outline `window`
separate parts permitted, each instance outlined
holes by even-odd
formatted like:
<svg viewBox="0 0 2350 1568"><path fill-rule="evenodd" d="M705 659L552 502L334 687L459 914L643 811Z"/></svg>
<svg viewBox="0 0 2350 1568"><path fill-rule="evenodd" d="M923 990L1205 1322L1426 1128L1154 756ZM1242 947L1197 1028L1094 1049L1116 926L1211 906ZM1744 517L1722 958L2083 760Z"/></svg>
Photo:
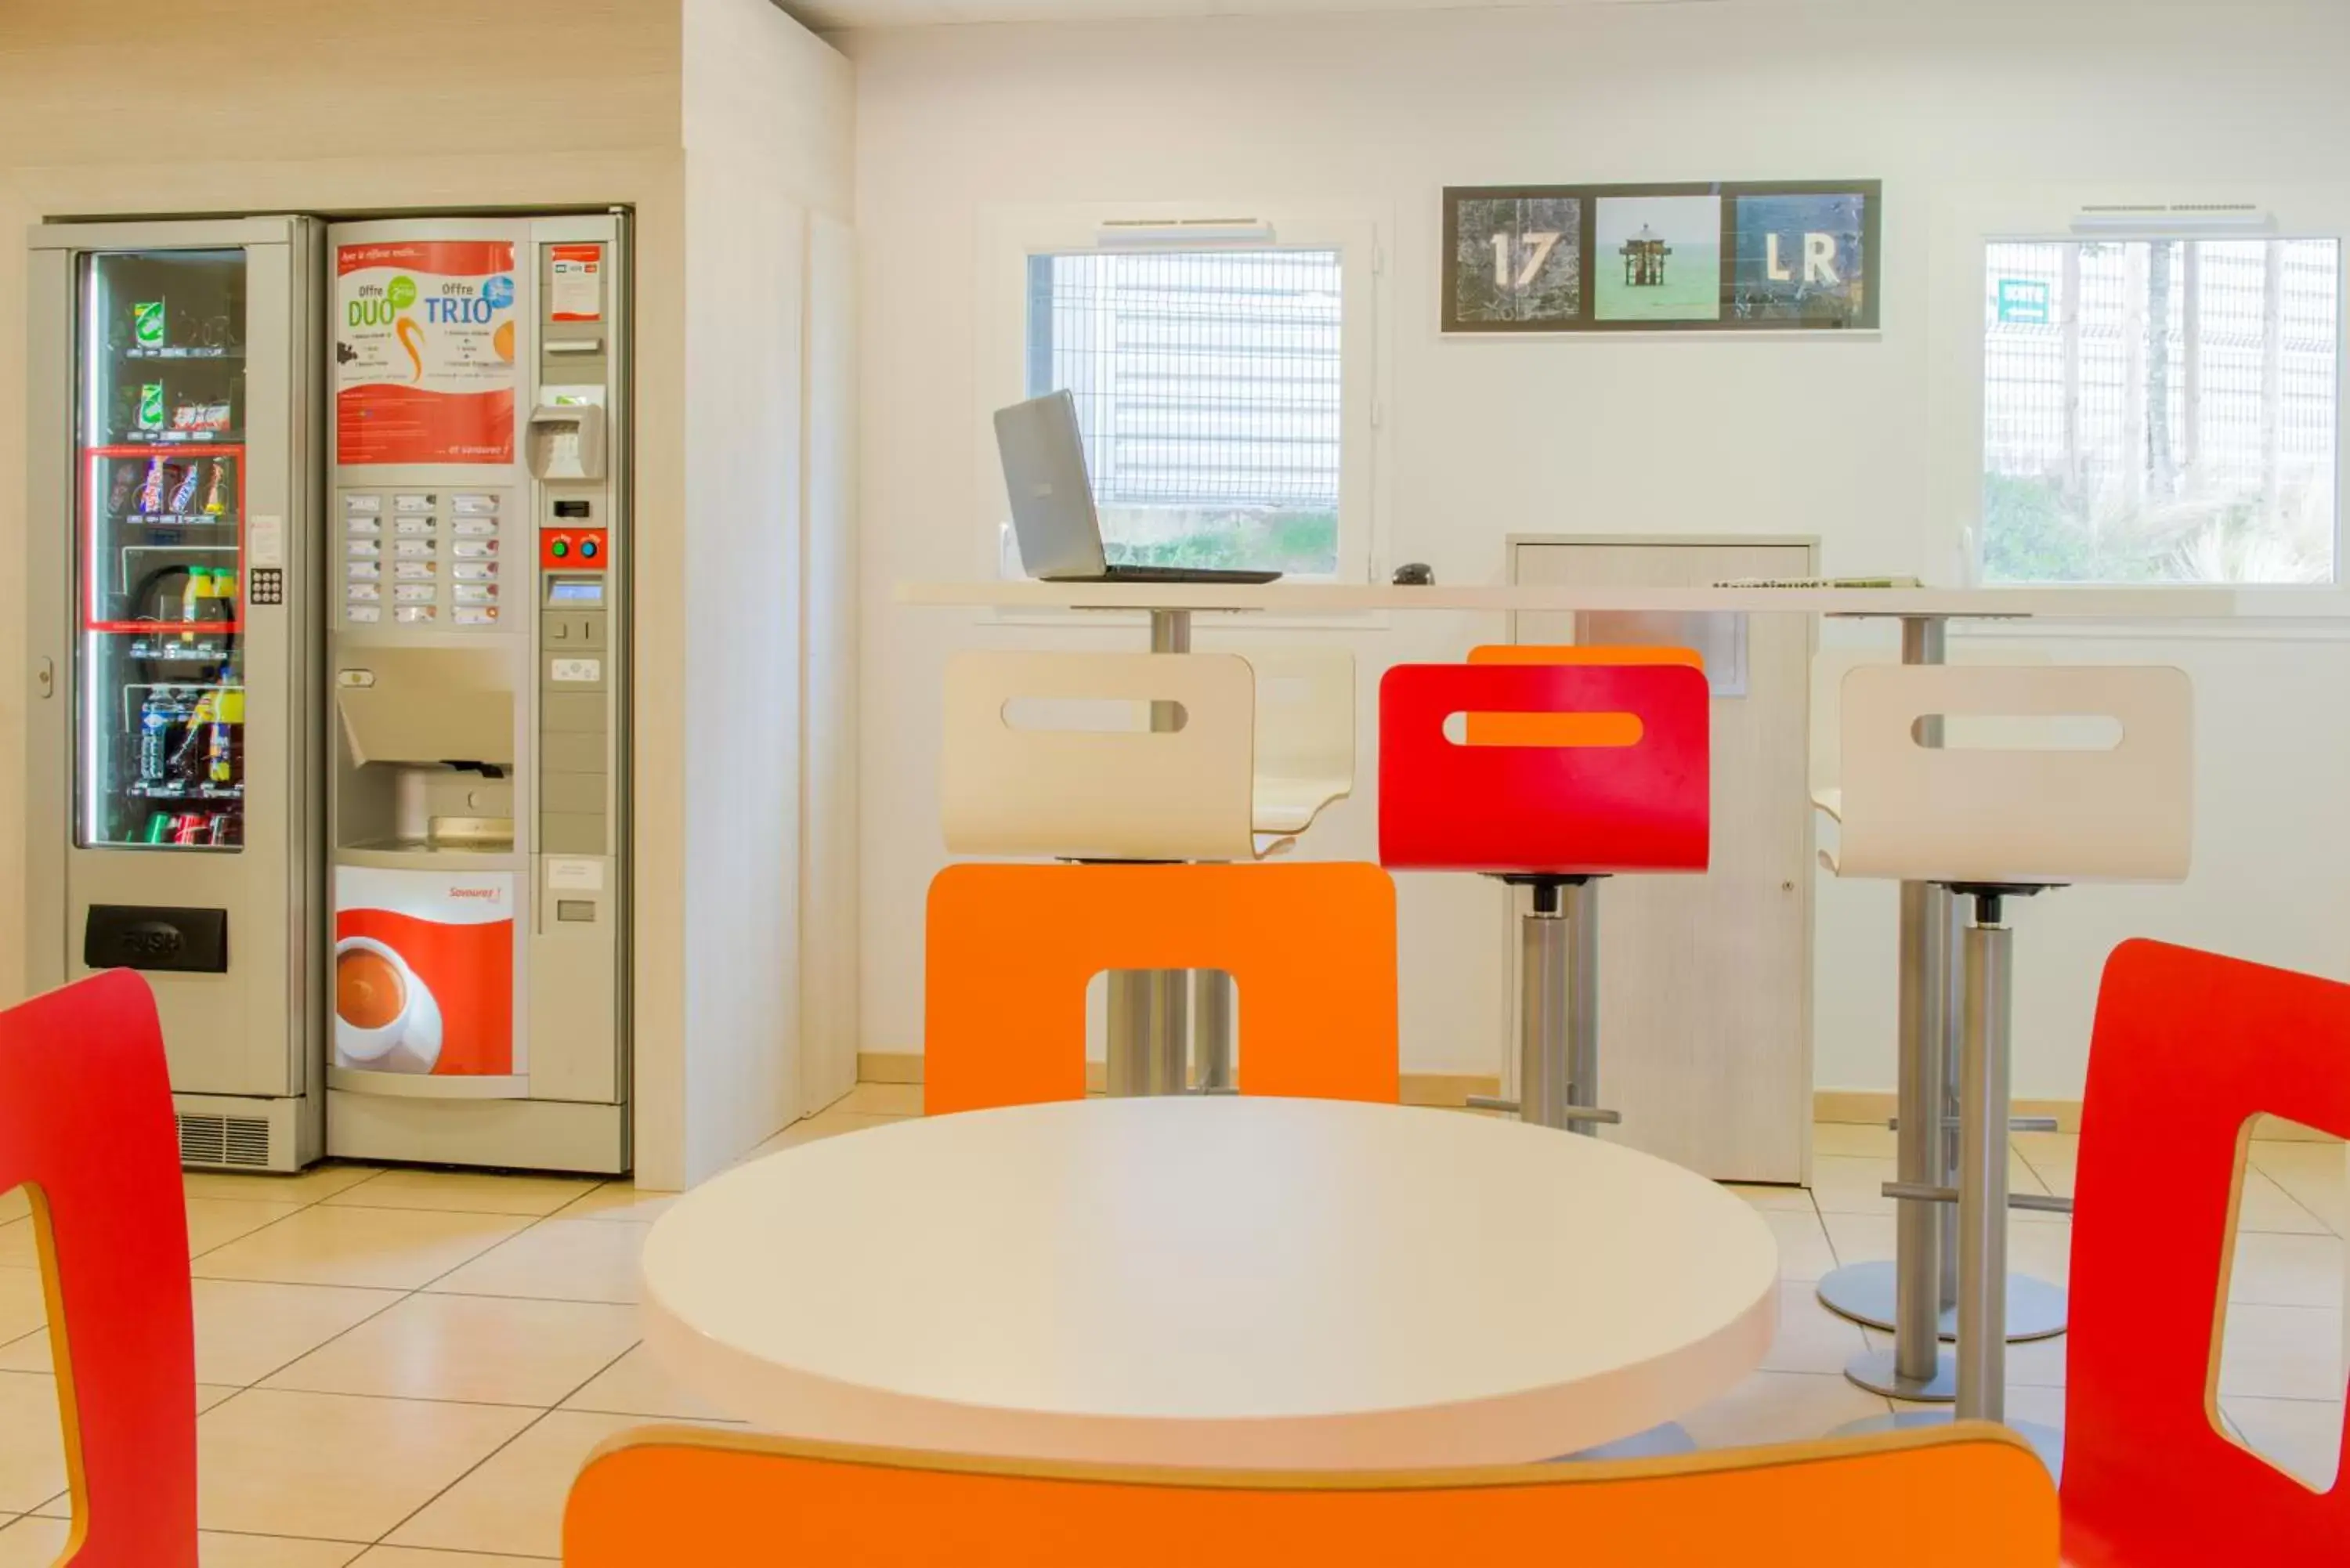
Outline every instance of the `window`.
<svg viewBox="0 0 2350 1568"><path fill-rule="evenodd" d="M1340 253L1330 249L1097 251L1030 256L1028 270L1026 396L1066 389L1074 395L1108 558L1125 564L1277 569L1293 576L1331 577L1338 569L1343 432L1343 272Z"/></svg>
<svg viewBox="0 0 2350 1568"><path fill-rule="evenodd" d="M1988 243L1983 280L1982 572L2001 582L2327 584L2335 580L2341 270L2340 244L2333 239L2115 238Z"/></svg>
<svg viewBox="0 0 2350 1568"><path fill-rule="evenodd" d="M1062 389L1072 393L1108 559L1117 564L1279 571L1291 579L1359 582L1372 578L1382 484L1378 412L1388 322L1379 286L1378 221L1363 212L1308 204L1282 208L1081 205L995 206L981 213L975 473L986 570L1009 577L1023 576L991 423L994 409Z"/></svg>

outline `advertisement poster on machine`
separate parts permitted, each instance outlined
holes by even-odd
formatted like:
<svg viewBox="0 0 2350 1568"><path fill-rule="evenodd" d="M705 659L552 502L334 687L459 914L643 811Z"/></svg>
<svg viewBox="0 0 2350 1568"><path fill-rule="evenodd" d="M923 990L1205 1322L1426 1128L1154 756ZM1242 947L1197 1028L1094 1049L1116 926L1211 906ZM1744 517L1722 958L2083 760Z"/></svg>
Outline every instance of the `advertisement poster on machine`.
<svg viewBox="0 0 2350 1568"><path fill-rule="evenodd" d="M511 242L481 240L395 240L338 245L336 261L334 382L337 408L337 462L341 465L504 464L513 462L516 379L515 247Z"/></svg>
<svg viewBox="0 0 2350 1568"><path fill-rule="evenodd" d="M514 1075L525 1071L514 1042L515 887L510 873L452 874L343 867L335 877L334 1062L341 1069L451 1077Z"/></svg>

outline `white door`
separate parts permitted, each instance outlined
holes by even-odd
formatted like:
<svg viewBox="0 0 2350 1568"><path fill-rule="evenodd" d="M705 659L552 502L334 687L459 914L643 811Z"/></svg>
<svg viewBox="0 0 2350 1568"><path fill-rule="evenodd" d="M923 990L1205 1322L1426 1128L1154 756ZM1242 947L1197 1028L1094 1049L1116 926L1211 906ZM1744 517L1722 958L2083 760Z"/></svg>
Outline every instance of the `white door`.
<svg viewBox="0 0 2350 1568"><path fill-rule="evenodd" d="M1811 1106L1812 821L1807 777L1813 619L1797 614L1702 618L1678 631L1668 620L1562 612L1517 616L1514 639L1522 643L1692 641L1708 645L1712 699L1711 869L1703 876L1617 877L1603 883L1598 898L1601 979L1599 1101L1625 1118L1604 1135L1722 1180L1793 1183L1807 1180ZM1529 586L1702 587L1729 578L1810 576L1814 548L1805 543L1519 541L1513 545L1513 580ZM1503 1059L1515 1062L1515 972L1509 977L1512 1023Z"/></svg>

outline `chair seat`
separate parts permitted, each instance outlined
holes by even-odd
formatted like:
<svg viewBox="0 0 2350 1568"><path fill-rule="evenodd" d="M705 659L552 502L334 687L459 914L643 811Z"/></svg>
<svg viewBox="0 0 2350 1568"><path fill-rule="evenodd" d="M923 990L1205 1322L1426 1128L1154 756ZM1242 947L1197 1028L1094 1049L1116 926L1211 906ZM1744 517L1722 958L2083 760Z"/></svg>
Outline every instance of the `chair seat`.
<svg viewBox="0 0 2350 1568"><path fill-rule="evenodd" d="M1254 781L1253 805L1253 831L1265 836L1294 836L1308 828L1325 808L1350 794L1351 781L1344 778L1258 777Z"/></svg>
<svg viewBox="0 0 2350 1568"><path fill-rule="evenodd" d="M1253 649L1245 655L1256 678L1253 825L1256 835L1286 837L1304 833L1328 805L1351 794L1356 763L1356 669L1352 652L1317 646Z"/></svg>
<svg viewBox="0 0 2350 1568"><path fill-rule="evenodd" d="M2184 879L2190 862L2193 816L2193 722L2191 689L2184 672L2168 667L1862 665L1848 670L1842 682L1841 747L1835 788L1817 792L1814 800L1840 824L1832 867L1839 876L1925 882L2052 886L2085 882L2165 882ZM2119 738L2109 744L2084 743L2082 718L2107 720ZM1960 722L1932 745L1924 738L1929 722Z"/></svg>
<svg viewBox="0 0 2350 1568"><path fill-rule="evenodd" d="M1904 872L1901 881L1920 881L1938 885L1984 888L2054 888L2082 884L2131 879L2088 877L2052 877L2043 874L2023 874L1984 867L1971 868L1957 867L1936 871ZM1835 851L1823 848L1816 852L1818 865L1833 876L1846 876ZM1872 879L1875 874L1861 874L1864 879Z"/></svg>

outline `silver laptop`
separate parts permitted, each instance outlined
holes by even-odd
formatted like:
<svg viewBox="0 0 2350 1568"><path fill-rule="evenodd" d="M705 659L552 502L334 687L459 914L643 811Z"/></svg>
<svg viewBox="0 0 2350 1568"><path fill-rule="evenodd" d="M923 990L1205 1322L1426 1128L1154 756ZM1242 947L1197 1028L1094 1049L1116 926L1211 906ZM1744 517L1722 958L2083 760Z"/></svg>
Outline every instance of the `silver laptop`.
<svg viewBox="0 0 2350 1568"><path fill-rule="evenodd" d="M1048 581L1263 584L1278 579L1280 572L1109 565L1106 558L1072 394L1066 389L996 410L993 420L1023 566L1033 577Z"/></svg>

